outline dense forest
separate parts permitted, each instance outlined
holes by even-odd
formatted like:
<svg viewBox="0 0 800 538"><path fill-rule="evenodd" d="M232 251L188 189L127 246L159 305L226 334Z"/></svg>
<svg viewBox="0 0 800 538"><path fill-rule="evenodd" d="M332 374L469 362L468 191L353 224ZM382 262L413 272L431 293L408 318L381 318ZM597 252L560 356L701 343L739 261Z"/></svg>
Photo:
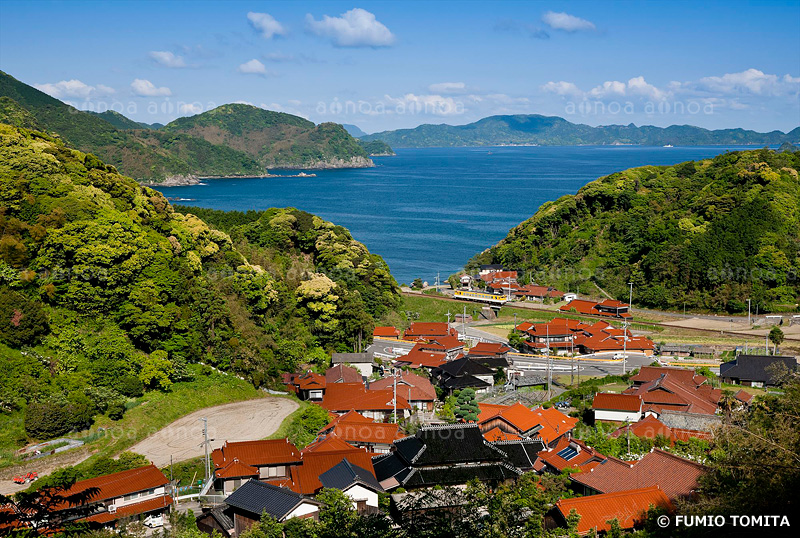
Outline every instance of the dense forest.
<svg viewBox="0 0 800 538"><path fill-rule="evenodd" d="M123 176L95 156L71 149L48 134L0 124L0 370L0 409L3 417L24 415L26 429L30 438L45 438L87 426L97 412L120 417L126 400L148 390L163 390L191 375L193 363L201 363L239 374L259 386L272 386L281 372L294 370L300 362L324 365L332 350L349 351L370 339L375 321L394 315L401 298L384 261L354 240L346 229L292 208L235 214L196 210L213 222L213 227L189 211L177 212L162 195Z"/></svg>
<svg viewBox="0 0 800 538"><path fill-rule="evenodd" d="M424 124L415 128L380 132L361 137L363 141L382 140L394 147L430 147L485 146L514 144L563 145L604 145L613 144L664 145L725 145L748 144L773 145L788 141L794 143L800 142L800 126L788 133L777 131L763 133L742 129L711 130L688 125L675 125L664 128L652 126L621 125L593 126L573 123L561 117L532 114L491 116L466 125Z"/></svg>
<svg viewBox="0 0 800 538"><path fill-rule="evenodd" d="M197 116L182 118L166 126L138 123L114 111L98 113L80 111L0 71L0 123L45 131L73 147L93 154L135 179L155 181L174 176L263 175L268 167L315 167L368 166L370 162L361 146L338 124L326 123L318 126L300 117L265 110L247 105L225 105Z"/></svg>
<svg viewBox="0 0 800 538"><path fill-rule="evenodd" d="M533 217L511 230L506 239L470 260L468 270L482 263L498 263L523 270L527 279L599 296L598 286L620 299L628 299L628 282L633 282L634 304L669 309L687 308L710 311L747 312L747 299L751 299L753 311L795 310L800 297L800 152L777 152L766 149L721 154L713 159L661 167L647 166L616 173L589 183L574 194L543 204Z"/></svg>

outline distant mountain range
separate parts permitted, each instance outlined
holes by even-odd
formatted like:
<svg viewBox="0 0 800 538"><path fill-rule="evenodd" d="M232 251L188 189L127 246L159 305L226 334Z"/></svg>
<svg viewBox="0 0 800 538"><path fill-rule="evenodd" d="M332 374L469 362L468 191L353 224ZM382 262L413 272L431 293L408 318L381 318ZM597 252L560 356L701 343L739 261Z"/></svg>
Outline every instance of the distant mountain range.
<svg viewBox="0 0 800 538"><path fill-rule="evenodd" d="M363 141L381 140L393 147L446 147L469 146L524 145L605 145L626 144L658 146L663 145L731 145L748 144L769 145L800 141L800 126L787 134L780 131L763 133L742 129L711 130L687 125L676 125L664 128L651 126L615 125L594 127L572 123L560 117L537 115L502 115L488 117L467 125L425 124L415 128L380 132L360 137Z"/></svg>
<svg viewBox="0 0 800 538"><path fill-rule="evenodd" d="M358 126L350 124L341 124L349 134L354 137L359 138L368 134L358 127Z"/></svg>
<svg viewBox="0 0 800 538"><path fill-rule="evenodd" d="M197 181L198 176L264 175L268 168L332 168L373 166L366 150L340 125L333 123L315 124L298 116L269 111L243 104L225 105L201 114L176 120L167 125L138 123L114 111L98 113L80 111L0 71L0 123L44 131L57 136L72 146L94 154L126 174L140 181L181 183Z"/></svg>

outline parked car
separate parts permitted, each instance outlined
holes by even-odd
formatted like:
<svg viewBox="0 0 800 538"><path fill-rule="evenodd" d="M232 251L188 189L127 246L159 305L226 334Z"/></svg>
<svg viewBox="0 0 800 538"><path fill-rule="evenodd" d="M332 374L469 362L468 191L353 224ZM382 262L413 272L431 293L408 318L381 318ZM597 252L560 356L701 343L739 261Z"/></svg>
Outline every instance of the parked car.
<svg viewBox="0 0 800 538"><path fill-rule="evenodd" d="M163 526L164 519L162 514L156 516L152 515L148 516L144 521L144 525L150 528L155 528Z"/></svg>

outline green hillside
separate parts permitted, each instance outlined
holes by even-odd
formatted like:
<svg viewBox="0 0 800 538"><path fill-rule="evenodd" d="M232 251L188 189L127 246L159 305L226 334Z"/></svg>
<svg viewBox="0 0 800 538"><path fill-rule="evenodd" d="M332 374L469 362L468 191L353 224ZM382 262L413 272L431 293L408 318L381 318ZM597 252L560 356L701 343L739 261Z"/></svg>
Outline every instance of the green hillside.
<svg viewBox="0 0 800 538"><path fill-rule="evenodd" d="M270 111L246 104L228 104L198 115L176 119L162 129L167 132L188 134L218 145L225 145L247 154L266 167L289 167L312 168L335 167L358 167L371 165L366 153L354 138L339 124L325 123L318 125L299 117L284 113Z"/></svg>
<svg viewBox="0 0 800 538"><path fill-rule="evenodd" d="M90 112L90 114L96 115L109 123L116 128L121 130L140 129L149 129L150 126L130 119L120 113L113 110L108 110L103 112Z"/></svg>
<svg viewBox="0 0 800 538"><path fill-rule="evenodd" d="M47 438L87 426L100 414L119 419L132 399L146 391L169 391L172 384L204 374L199 362L239 374L259 386L277 386L279 374L303 363L324 364L329 352L350 350L371 337L372 326L398 308L400 293L383 260L352 239L348 230L293 208L241 214L207 212L215 227L188 211L177 212L162 195L123 176L91 154L69 149L59 140L45 134L0 124L0 371L0 423L8 434L21 443L27 438Z"/></svg>
<svg viewBox="0 0 800 538"><path fill-rule="evenodd" d="M553 145L598 145L615 144L664 145L728 145L745 144L774 145L787 141L800 142L800 126L787 134L779 131L764 133L741 129L710 130L687 125L675 125L665 128L651 126L615 125L594 127L572 123L560 117L535 115L492 116L466 125L455 126L444 124L437 125L427 124L411 129L379 132L361 137L364 141L382 140L393 147L439 147L526 144Z"/></svg>
<svg viewBox="0 0 800 538"><path fill-rule="evenodd" d="M779 153L769 150L724 153L714 159L663 167L647 166L612 174L587 184L576 193L542 205L534 216L510 231L505 240L469 261L470 270L480 263L500 263L524 270L535 281L598 295L597 285L622 300L628 297L628 282L633 282L635 305L675 309L690 308L694 310L746 312L748 297L759 311L795 309L800 299L800 186L800 152Z"/></svg>
<svg viewBox="0 0 800 538"><path fill-rule="evenodd" d="M359 139L358 142L369 156L390 156L395 155L395 153L390 146L381 140L375 140L366 142Z"/></svg>

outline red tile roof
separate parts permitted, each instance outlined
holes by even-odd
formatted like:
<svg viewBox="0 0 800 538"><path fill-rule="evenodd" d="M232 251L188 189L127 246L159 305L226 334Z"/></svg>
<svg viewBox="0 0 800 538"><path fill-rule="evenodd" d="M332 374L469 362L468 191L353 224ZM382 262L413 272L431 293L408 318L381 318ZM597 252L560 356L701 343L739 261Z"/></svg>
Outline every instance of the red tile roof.
<svg viewBox="0 0 800 538"><path fill-rule="evenodd" d="M424 344L416 344L409 353L396 359L396 363L408 364L412 368L436 368L446 361L447 356L445 352L438 352L422 351L421 347Z"/></svg>
<svg viewBox="0 0 800 538"><path fill-rule="evenodd" d="M752 402L754 395L741 389L733 396L738 400L743 403L747 403L748 404Z"/></svg>
<svg viewBox="0 0 800 538"><path fill-rule="evenodd" d="M435 401L437 397L435 388L427 378L413 373L404 371L397 379L397 394L403 396L408 402L417 401ZM389 377L370 382L369 386L369 390L380 390L387 389L393 391L394 378Z"/></svg>
<svg viewBox="0 0 800 538"><path fill-rule="evenodd" d="M626 394L638 394L647 406L658 409L671 409L702 414L715 414L721 395L721 391L706 384L697 384L700 379L705 380L704 376L695 376L692 371L678 368L665 368L643 367L639 374L630 379L639 384L626 390ZM654 377L657 372L659 377Z"/></svg>
<svg viewBox="0 0 800 538"><path fill-rule="evenodd" d="M544 443L547 444L571 430L578 422L577 418L569 417L554 408L546 409L541 408L530 409L520 403L509 406L488 405L479 403L480 413L478 417L479 425L485 424L496 419L500 419L509 424L523 434L532 430L537 426L542 426L534 435L541 437Z"/></svg>
<svg viewBox="0 0 800 538"><path fill-rule="evenodd" d="M454 336L445 336L441 337L436 337L431 339L426 343L418 344L421 350L426 351L442 352L455 350L464 347L464 343Z"/></svg>
<svg viewBox="0 0 800 538"><path fill-rule="evenodd" d="M611 526L606 521L617 519L622 529L628 529L641 525L644 521L646 513L651 505L669 511L674 511L674 507L663 491L656 486L638 489L634 489L599 495L559 500L556 504L556 508L566 520L573 509L581 516L577 528L578 534L585 534L594 529L598 532L609 531Z"/></svg>
<svg viewBox="0 0 800 538"><path fill-rule="evenodd" d="M336 383L327 387L321 406L329 411L344 412L349 410L364 411L392 411L394 394L392 390L385 389L381 390L367 390L361 383ZM409 410L410 406L407 400L398 393L396 406L398 410Z"/></svg>
<svg viewBox="0 0 800 538"><path fill-rule="evenodd" d="M326 426L319 431L321 432L325 432L333 428L337 424L341 422L368 423L374 422L373 420L368 418L353 410L351 410L341 415L334 414L334 416Z"/></svg>
<svg viewBox="0 0 800 538"><path fill-rule="evenodd" d="M374 328L373 337L399 338L400 332L396 327L392 326L379 326Z"/></svg>
<svg viewBox="0 0 800 538"><path fill-rule="evenodd" d="M591 469L596 464L605 461L606 457L581 441L576 439L572 439L565 437L561 437L554 447L543 450L538 453L538 460L544 463L560 472L568 468L576 468L581 471L586 471ZM571 447L575 453L572 458L566 459L560 455L562 451Z"/></svg>
<svg viewBox="0 0 800 538"><path fill-rule="evenodd" d="M362 375L356 368L340 363L326 370L325 375L326 386L328 384L345 382L346 383L362 383Z"/></svg>
<svg viewBox="0 0 800 538"><path fill-rule="evenodd" d="M412 322L409 328L404 333L404 338L408 339L421 338L429 338L439 336L455 335L455 330L449 327L446 322Z"/></svg>
<svg viewBox="0 0 800 538"><path fill-rule="evenodd" d="M259 470L255 467L245 464L236 459L215 470L214 474L218 478L231 478L255 476L259 475Z"/></svg>
<svg viewBox="0 0 800 538"><path fill-rule="evenodd" d="M255 466L278 465L300 462L300 453L295 446L286 439L277 439L275 440L265 440L234 442L227 442L220 448L212 451L211 457L216 469L223 468L231 462L237 460L246 465Z"/></svg>
<svg viewBox="0 0 800 538"><path fill-rule="evenodd" d="M82 521L106 524L120 519L168 508L172 504L173 500L169 495L159 496L159 497L140 502L118 507L115 512L105 512L93 515L83 519Z"/></svg>
<svg viewBox="0 0 800 538"><path fill-rule="evenodd" d="M494 428L484 433L483 436L486 441L492 442L503 441L520 440L523 438L517 435L505 432L498 427L494 427Z"/></svg>
<svg viewBox="0 0 800 538"><path fill-rule="evenodd" d="M506 354L512 349L506 345L499 343L481 342L469 349L468 355L487 356L494 356Z"/></svg>
<svg viewBox="0 0 800 538"><path fill-rule="evenodd" d="M319 476L340 463L345 458L352 464L363 468L374 474L374 469L370 453L363 449L357 449L336 438L325 438L334 440L326 445L329 449L333 442L339 442L348 448L337 450L325 450L303 451L303 461L302 465L290 467L291 476L287 479L272 481L267 482L277 485L287 487L298 493L305 495L312 495L318 492L322 487Z"/></svg>
<svg viewBox="0 0 800 538"><path fill-rule="evenodd" d="M302 390L311 390L325 388L326 386L326 381L325 376L310 371L305 374L295 379L295 384Z"/></svg>
<svg viewBox="0 0 800 538"><path fill-rule="evenodd" d="M674 455L660 449L654 449L640 460L631 464L610 456L604 464L598 466L588 473L573 474L570 478L575 482L604 493L621 491L633 488L659 486L670 499L689 497L699 487L698 479L707 470L703 465Z"/></svg>
<svg viewBox="0 0 800 538"><path fill-rule="evenodd" d="M91 498L92 502L102 501L166 485L169 481L160 470L152 465L110 474L77 482L64 493L65 497L79 493L91 488L99 489Z"/></svg>
<svg viewBox="0 0 800 538"><path fill-rule="evenodd" d="M609 393L597 393L593 400L593 409L636 412L634 411L641 411L642 405L642 399L637 395L633 395Z"/></svg>
<svg viewBox="0 0 800 538"><path fill-rule="evenodd" d="M682 441L687 441L691 438L696 438L702 440L712 440L714 436L709 432L668 427L652 415L648 416L630 425L621 427L610 435L613 437L618 437L629 434L637 437L654 439L658 436L664 437L673 443L677 440Z"/></svg>
<svg viewBox="0 0 800 538"><path fill-rule="evenodd" d="M335 436L327 436L319 438L302 450L302 457L312 453L336 452L352 450L355 448L345 441Z"/></svg>
<svg viewBox="0 0 800 538"><path fill-rule="evenodd" d="M391 444L392 442L405 436L400 433L398 424L388 423L377 423L373 422L367 423L344 422L336 425L327 436L334 437L343 440L352 445L368 444Z"/></svg>

